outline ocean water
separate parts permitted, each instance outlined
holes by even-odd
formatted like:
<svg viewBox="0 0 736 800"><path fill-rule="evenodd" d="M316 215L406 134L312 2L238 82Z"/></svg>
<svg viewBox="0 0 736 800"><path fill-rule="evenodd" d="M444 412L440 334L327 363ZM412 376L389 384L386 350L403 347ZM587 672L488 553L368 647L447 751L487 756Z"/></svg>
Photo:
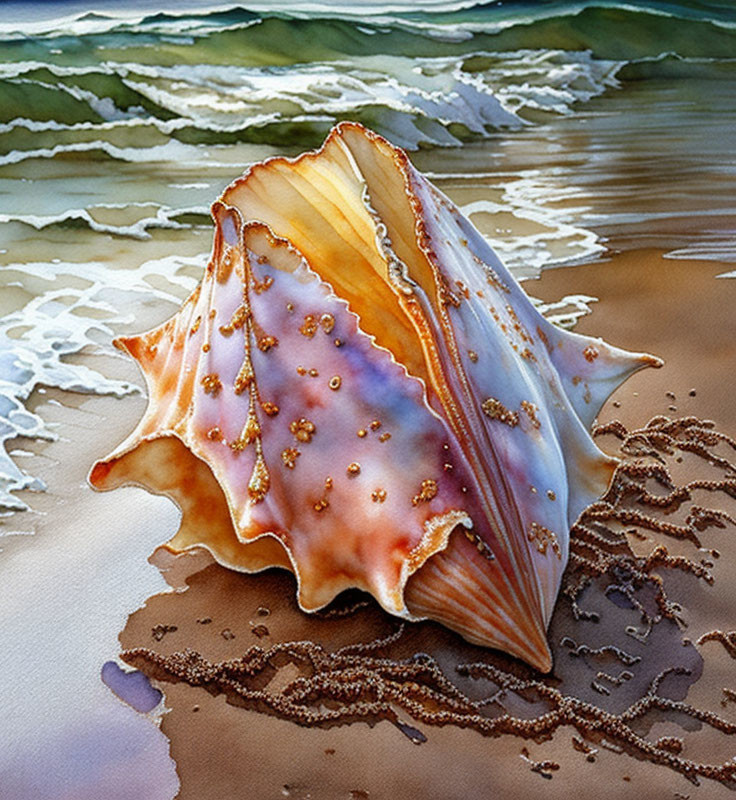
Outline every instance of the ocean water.
<svg viewBox="0 0 736 800"><path fill-rule="evenodd" d="M26 403L34 388L47 385L80 391L121 395L136 390L68 359L78 351L108 352L114 331L133 330L146 305L180 300L194 286L210 245L209 204L249 163L277 153L293 154L318 145L335 121L356 119L411 151L416 162L467 212L518 276L526 277L548 266L597 259L609 248L662 247L673 257L736 260L734 209L736 205L736 11L731 2L473 2L295 3L214 4L203 2L12 2L3 3L0 38L0 516L30 508L33 490L43 489L21 447L8 454L6 444L18 436L53 438L56 434Z"/></svg>

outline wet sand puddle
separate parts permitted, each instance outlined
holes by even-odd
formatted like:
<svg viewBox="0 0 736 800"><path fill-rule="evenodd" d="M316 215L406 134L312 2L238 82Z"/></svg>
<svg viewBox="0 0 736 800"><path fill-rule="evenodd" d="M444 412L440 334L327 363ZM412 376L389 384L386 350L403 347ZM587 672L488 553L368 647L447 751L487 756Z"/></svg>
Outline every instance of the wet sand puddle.
<svg viewBox="0 0 736 800"><path fill-rule="evenodd" d="M570 563L549 633L554 655L554 671L545 677L510 657L472 645L434 623L399 624L361 594L345 594L324 612L305 616L295 604L293 578L280 570L241 576L189 554L168 563L169 573L188 571L185 581L170 579L187 591L155 596L131 616L121 636L123 661L143 672L166 692L166 702L176 712L162 723L182 773L177 737L193 735L180 713L199 711L219 696L234 708L250 710L308 727L327 729L388 720L416 745L431 741L441 727L464 728L491 738L507 734L526 740L518 762L547 780L564 773L557 758L542 758L545 743L564 728L563 748L592 764L606 751L671 768L695 785L736 787L736 761L732 759L736 722L729 719L729 702L736 700L733 687L709 688L707 702L695 704L689 698L716 646L736 658L736 632L711 630L694 641L688 634L689 609L678 603L704 597L695 586L712 584L718 543L733 533L736 504L736 441L696 417L656 417L641 428L628 430L616 420L600 426L595 433L603 447L623 458L608 494L584 512L573 530Z"/></svg>

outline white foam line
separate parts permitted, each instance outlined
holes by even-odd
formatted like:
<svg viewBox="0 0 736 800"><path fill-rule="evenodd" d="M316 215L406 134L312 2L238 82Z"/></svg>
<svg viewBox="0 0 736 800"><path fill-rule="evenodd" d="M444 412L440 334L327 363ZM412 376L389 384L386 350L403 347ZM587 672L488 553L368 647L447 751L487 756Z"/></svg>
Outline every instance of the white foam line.
<svg viewBox="0 0 736 800"><path fill-rule="evenodd" d="M520 268L535 275L538 270L552 266L569 265L591 260L606 250L596 233L585 228L563 221L558 213L548 211L525 192L520 192L514 184L500 185L503 193L501 203L483 199L461 205L460 210L467 218L477 213L498 214L509 214L522 221L530 221L542 226L544 230L515 237L513 243L509 244L498 238L488 237L493 248L503 255L505 263L518 279L523 280L531 275L518 272ZM559 241L568 241L568 246L563 256L552 256L549 245Z"/></svg>
<svg viewBox="0 0 736 800"><path fill-rule="evenodd" d="M188 214L209 214L209 210L201 206L175 209L160 207L156 210L155 216L143 218L130 225L118 225L101 223L95 220L87 209L71 209L61 214L55 215L19 215L0 214L0 223L13 222L19 222L33 227L38 230L70 220L78 220L83 222L92 230L99 233L106 233L138 239L149 239L152 235L148 232L149 228L163 228L176 229L191 228L189 224L177 222L173 217ZM105 204L97 204L96 208L125 208L125 205ZM139 204L131 203L126 207L147 206L153 204Z"/></svg>
<svg viewBox="0 0 736 800"><path fill-rule="evenodd" d="M118 147L105 140L97 140L88 142L80 142L56 145L50 148L43 148L28 150L13 150L0 157L0 166L20 163L26 160L35 158L50 159L65 153L102 151L111 157L116 159L135 163L148 162L172 162L196 164L200 162L203 154L203 150L195 146L186 145L174 140L162 145L138 148L124 148Z"/></svg>
<svg viewBox="0 0 736 800"><path fill-rule="evenodd" d="M53 427L24 405L34 390L41 385L79 392L119 396L140 390L137 386L124 382L111 380L85 365L67 362L65 357L87 348L112 355L118 355L109 344L116 328L135 320L110 303L111 286L120 297L128 293L180 304L181 296L152 287L146 279L154 275L179 288L181 295L191 292L197 282L185 273L192 266L203 268L208 256L204 253L194 258L170 257L149 261L134 269L115 269L97 261L82 264L37 262L8 264L4 269L18 272L28 278L39 278L55 287L33 297L23 308L0 319L0 475L0 513L28 509L27 504L12 493L25 489L43 491L43 483L19 467L6 451L6 442L18 436L40 439L55 439ZM108 320L94 319L84 312L87 308L109 313ZM89 285L82 289L71 287L66 277L84 280ZM14 329L24 331L18 336L9 336Z"/></svg>

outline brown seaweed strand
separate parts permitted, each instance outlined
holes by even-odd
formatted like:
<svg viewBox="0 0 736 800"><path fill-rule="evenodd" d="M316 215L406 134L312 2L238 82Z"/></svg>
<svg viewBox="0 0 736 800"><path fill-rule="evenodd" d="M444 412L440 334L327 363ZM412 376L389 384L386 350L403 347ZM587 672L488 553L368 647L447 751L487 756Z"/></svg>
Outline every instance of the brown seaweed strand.
<svg viewBox="0 0 736 800"><path fill-rule="evenodd" d="M736 763L702 764L682 757L659 742L653 742L636 733L630 725L651 711L662 710L684 714L723 733L736 735L736 725L709 711L697 710L688 704L661 696L657 690L667 674L688 672L682 669L666 670L654 679L647 694L620 714L611 713L578 698L568 696L541 681L521 678L485 662L457 666L459 675L488 680L500 689L526 695L531 692L548 705L548 710L536 718L523 720L505 712L493 718L479 713L482 702L472 700L454 687L452 697L443 692L450 684L432 662L399 662L386 658L361 659L341 651L331 654L312 642L281 643L265 651L257 646L251 647L242 658L213 664L191 649L163 657L144 647L123 652L124 661L138 668L145 668L157 679L202 686L214 694L225 693L256 709L266 710L305 726L343 724L360 719L371 722L380 719L398 720L397 707L422 723L438 726L451 725L473 729L485 735L511 734L538 740L551 736L560 726L571 725L582 735L594 739L607 738L654 763L666 765L695 782L699 776L730 784L736 777ZM279 694L250 687L247 682L285 656L311 666L310 672L291 681ZM363 645L373 651L385 645L385 639Z"/></svg>
<svg viewBox="0 0 736 800"><path fill-rule="evenodd" d="M725 632L717 629L701 635L697 641L699 646L707 642L713 641L721 643L730 657L736 659L736 631Z"/></svg>
<svg viewBox="0 0 736 800"><path fill-rule="evenodd" d="M458 672L477 678L485 678L496 684L517 692L533 689L552 704L553 710L536 720L540 735L548 734L561 725L573 725L581 734L596 738L606 736L653 762L666 765L696 783L698 775L731 784L736 776L736 763L730 761L720 765L701 764L679 756L658 742L654 743L637 734L627 723L635 721L653 710L668 710L684 714L728 735L736 734L736 725L712 712L699 710L684 702L663 697L658 694L659 685L669 673L689 673L683 668L666 669L654 679L647 694L621 714L613 714L582 700L564 695L555 688L534 680L515 679L505 672L489 664L479 663L458 666Z"/></svg>
<svg viewBox="0 0 736 800"><path fill-rule="evenodd" d="M713 448L723 444L736 451L736 440L715 430L713 422L700 420L692 416L675 420L659 415L642 427L629 432L618 419L596 427L593 436L614 435L621 441L621 452L630 457L618 465L606 494L586 509L571 529L570 566L563 582L563 593L571 600L576 617L583 613L576 600L591 578L609 573L616 565L626 567L635 586L647 581L655 585L657 602L662 614L677 619L678 606L668 603L660 577L651 573L657 567L673 568L688 572L712 584L713 579L705 565L681 556L671 556L663 545L657 546L647 558L634 558L621 526L634 526L627 532L634 533L644 529L701 547L700 532L713 527L723 528L736 522L732 516L723 511L698 505L691 506L683 524L676 524L662 519L648 512L672 513L691 500L695 491L722 492L736 498L736 480L732 477L709 480L694 480L682 486L676 486L666 465L666 457L680 452L690 452L732 475L736 469L731 461L712 452ZM649 481L665 491L656 495L649 489ZM642 510L631 508L632 503L640 506Z"/></svg>
<svg viewBox="0 0 736 800"><path fill-rule="evenodd" d="M598 426L593 431L593 436L612 434L621 440L621 451L628 455L649 455L662 461L664 455L672 455L677 450L694 453L705 460L730 472L736 472L736 467L725 458L713 453L712 448L722 443L736 452L736 439L728 435L715 430L715 423L710 420L702 420L693 416L674 419L664 416L656 416L643 427L629 432L618 419Z"/></svg>
<svg viewBox="0 0 736 800"><path fill-rule="evenodd" d="M371 601L367 599L359 599L347 605L317 610L312 614L322 619L332 619L351 616L358 611L371 606Z"/></svg>

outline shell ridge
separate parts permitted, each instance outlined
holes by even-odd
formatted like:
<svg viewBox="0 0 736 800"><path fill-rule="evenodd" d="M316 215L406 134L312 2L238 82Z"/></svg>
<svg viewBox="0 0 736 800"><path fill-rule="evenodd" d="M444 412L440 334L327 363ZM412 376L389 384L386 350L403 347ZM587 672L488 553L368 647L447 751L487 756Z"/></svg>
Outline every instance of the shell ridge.
<svg viewBox="0 0 736 800"><path fill-rule="evenodd" d="M458 372L466 394L470 394L467 380L463 381L463 373L452 335L452 328L446 319L439 323L436 316L437 312L418 284L411 279L411 273L407 265L397 254L391 244L387 226L370 202L370 185L366 179L364 194L364 200L376 226L376 241L388 266L388 275L392 276L391 261L398 263L398 277L391 282L401 304L417 330L424 349L426 361L435 366L430 368L430 374L437 380L448 371L443 364L437 348L437 342L431 332L435 329L444 329L447 337L439 340L455 351L446 358ZM432 271L435 289L439 293L440 275L437 265L423 243L424 233L421 227L421 204L411 183L411 178L399 156L394 159L403 177L405 190L415 222L414 233L419 249L424 255ZM475 436L469 435L462 413L457 411L453 393L448 386L443 390L435 385L435 392L452 424L453 437L466 457L461 442L471 443ZM514 525L507 520L505 524L495 522L494 527L510 552L516 551L521 564L514 562L514 569L521 585L525 575L533 575L538 584L538 577L535 573L526 547L517 548L505 531ZM487 520L505 519L503 504L496 504L493 492L484 491L482 484L477 483L479 469L470 469L470 475L482 497L486 499L485 512ZM520 608L528 608L527 599L518 593L506 574L502 572L502 578L510 595ZM406 308L412 300L411 296L424 297L421 318ZM545 609L540 607L541 595L537 600L537 611L541 616L545 616ZM513 513L514 506L510 499L511 495L507 488L509 499L507 505ZM476 437L480 429L484 436L485 430L476 422ZM400 279L405 276L409 278L410 288ZM488 448L493 451L493 442L487 439ZM483 459L476 455L476 462L483 464ZM440 303L438 311L441 316L444 310ZM504 475L500 471L500 478L505 483ZM394 148L387 146L395 156ZM385 236L381 231L379 225L383 226Z"/></svg>
<svg viewBox="0 0 736 800"><path fill-rule="evenodd" d="M508 531L523 528L511 488L507 482L505 472L500 467L502 460L497 453L493 440L478 413L479 403L462 363L452 323L448 317L449 306L440 304L440 313L443 317L442 326L446 333L446 341L451 350L449 357L454 366L466 399L465 407L477 438L486 442L490 458L497 468L493 477L485 466L486 460L479 452L475 459L487 474L488 489L484 491L483 496L495 502L495 494L491 488L493 478L500 483L503 493L497 506L498 512L492 519L500 518L501 522L495 522L494 529L504 542L508 552L516 554L512 563L519 585L523 586L526 578L531 575L540 590L536 597L538 612L544 616L544 610L540 605L543 596L538 576L530 557L529 550L523 541L519 548ZM428 241L428 234L424 221L424 207L416 188L416 184L424 186L426 182L410 164L402 165L402 171L415 220L415 232L418 246L433 269L436 281L443 274L435 253ZM506 579L507 587L522 608L526 605L512 584ZM474 475L482 471L475 468Z"/></svg>
<svg viewBox="0 0 736 800"><path fill-rule="evenodd" d="M467 379L463 380L463 372L452 335L452 328L445 317L441 325L437 323L435 306L425 296L421 317L406 311L419 333L429 363L437 364L430 374L440 377L447 372L460 375L461 389L463 382L466 396L470 394ZM496 504L494 492L484 488L480 485L481 496L486 499L485 514L488 520L505 519L503 523L495 522L494 527L509 552L516 552L516 559L513 563L515 573L522 586L527 575L534 575L533 581L539 582L531 562L528 548L523 543L517 548L507 534L507 529L513 529L515 520L507 518L509 513L514 514L515 508L510 490L506 487L507 502ZM411 180L411 176L402 159L395 149L388 145L403 178L405 193L409 200L415 223L414 230L418 246L431 268L436 293L440 291L441 272L433 258L433 254L426 244L426 233L422 226L422 207ZM489 449L493 452L493 442L487 438L485 430L476 419L476 425L472 426L472 416L464 423L465 415L457 410L453 391L435 387L446 413L453 424L456 441L470 443L477 437L485 438ZM439 329L445 330L445 338L439 337L440 343L456 349L443 360L430 352L430 343L438 344L431 331ZM528 597L519 593L503 573L507 589L520 608L528 607ZM385 260L395 259L402 264L404 272L410 272L394 251L379 234L377 238L382 247ZM472 477L476 479L485 471L477 467L485 462L478 453L475 458L475 468L471 470ZM405 309L411 298L407 299L404 291L394 283L393 287ZM544 617L544 610L540 605L541 597L535 594L537 613ZM415 282L411 292L415 297L424 296ZM495 477L505 483L504 473L499 471ZM473 435L468 435L467 421L471 421L471 430L475 429ZM467 407L474 411L473 403L466 403ZM443 306L438 303L440 315L444 311ZM447 360L453 365L447 370ZM370 198L370 186L368 182L367 189ZM433 321L427 322L427 314Z"/></svg>
<svg viewBox="0 0 736 800"><path fill-rule="evenodd" d="M515 572L521 583L524 574L534 576L537 589L537 595L541 604L540 612L546 623L549 618L558 589L563 567L566 560L568 523L566 518L560 532L563 550L560 567L556 572L554 579L545 586L541 579L542 573L538 570L528 568L528 558L524 558L524 549L528 553L528 547L516 548L518 554L521 549L521 560L514 565ZM423 223L424 218L430 219L430 215L417 214L418 228L418 236L428 258L434 261L437 256L433 249L426 239L427 233ZM520 370L520 376L528 391L535 388L528 370ZM423 186L427 183L412 168L412 174L415 180ZM531 396L538 400L539 408L544 409L545 405L538 396L536 391L530 391ZM554 448L560 453L558 458L562 467L566 463L558 447ZM552 444L557 445L554 434L550 439ZM557 425L553 424L553 434L557 433ZM514 493L509 490L509 496L514 498ZM521 524L520 529L524 530L525 526ZM496 456L496 463L501 463Z"/></svg>

